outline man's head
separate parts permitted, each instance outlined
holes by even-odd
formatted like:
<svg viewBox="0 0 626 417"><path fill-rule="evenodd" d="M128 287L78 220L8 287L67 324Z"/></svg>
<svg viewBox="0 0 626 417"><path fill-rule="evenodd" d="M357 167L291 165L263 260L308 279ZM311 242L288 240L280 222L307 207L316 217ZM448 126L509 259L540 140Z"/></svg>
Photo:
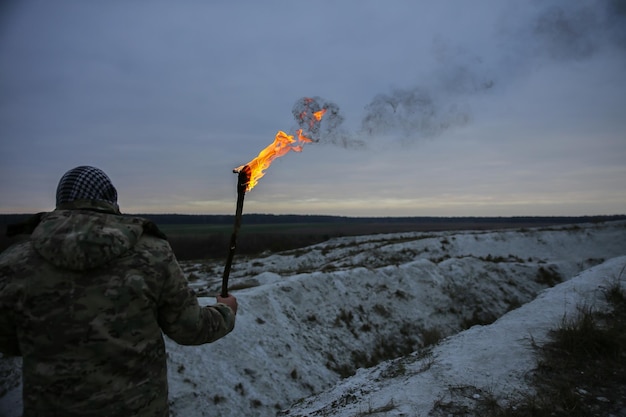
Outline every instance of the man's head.
<svg viewBox="0 0 626 417"><path fill-rule="evenodd" d="M70 170L63 175L58 184L56 195L56 204L57 208L64 203L70 203L77 200L94 200L108 202L117 208L117 191L106 174L101 170L97 168L89 166L80 166Z"/></svg>

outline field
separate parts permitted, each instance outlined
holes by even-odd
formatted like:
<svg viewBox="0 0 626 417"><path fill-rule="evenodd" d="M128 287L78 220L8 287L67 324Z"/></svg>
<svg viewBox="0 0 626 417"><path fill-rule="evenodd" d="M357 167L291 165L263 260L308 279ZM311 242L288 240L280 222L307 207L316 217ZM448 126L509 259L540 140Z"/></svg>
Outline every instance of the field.
<svg viewBox="0 0 626 417"><path fill-rule="evenodd" d="M271 215L252 214L243 216L242 224L238 234L236 254L255 255L268 252L272 253L304 247L322 242L334 237L354 236L417 231L486 230L549 226L559 224L569 224L600 221L617 220L626 216L538 217L405 217L357 218L332 216ZM140 215L155 222L166 235L176 255L179 260L210 259L226 258L233 229L233 217L216 215ZM29 215L0 215L0 228L5 229L6 225L24 221ZM7 238L3 232L0 238L0 252L24 236Z"/></svg>
<svg viewBox="0 0 626 417"><path fill-rule="evenodd" d="M242 224L237 237L237 254L254 255L266 252L277 252L304 247L323 242L334 237L371 235L378 234L419 231L478 230L491 230L512 228L546 226L555 224L549 221L535 222L516 222L509 219L502 219L487 221L477 221L473 219L465 221L448 221L442 219L425 222L393 222L381 220L380 222L348 222L306 223ZM179 224L167 224L158 226L168 237L170 243L179 260L208 259L218 259L226 256L233 231L233 225Z"/></svg>

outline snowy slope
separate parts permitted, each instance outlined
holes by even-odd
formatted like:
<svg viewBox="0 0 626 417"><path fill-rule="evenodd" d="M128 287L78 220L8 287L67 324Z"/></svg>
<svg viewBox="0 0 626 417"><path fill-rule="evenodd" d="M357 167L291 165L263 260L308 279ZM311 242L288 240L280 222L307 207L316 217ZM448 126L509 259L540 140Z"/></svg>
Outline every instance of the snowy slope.
<svg viewBox="0 0 626 417"><path fill-rule="evenodd" d="M240 303L236 329L227 337L212 344L198 347L183 347L167 340L172 416L272 416L283 409L287 415L302 416L313 414L347 416L393 400L396 415L414 415L417 410L424 410L445 393L447 383L497 387L507 392L523 389L523 375L532 361L523 355L530 330L537 339L547 327L554 327L579 297L588 297L626 262L624 258L615 259L545 293L545 289L609 259L626 254L626 222L607 223L495 232L476 231L425 233L406 233L339 238L304 249L250 259L236 258L230 284ZM218 292L223 264L184 263L193 285L202 293ZM0 401L0 414L20 415L9 411L19 405L19 387L13 387ZM359 367L371 365L393 351L404 358L359 371L354 377L341 379ZM434 335L452 336L434 350L432 357L423 358L424 347ZM484 357L495 357L496 353L505 354L503 361L512 363L509 370L498 361L487 361L484 369L476 364ZM0 372L16 370L9 359L0 360ZM581 280L597 283L574 291L570 286ZM457 333L473 324L488 323L510 311L493 325L476 327ZM14 386L17 380L10 374L4 386ZM214 303L214 297L201 298L203 304ZM400 365L406 373L392 371ZM529 304L541 292L541 297Z"/></svg>
<svg viewBox="0 0 626 417"><path fill-rule="evenodd" d="M565 317L576 317L581 306L592 306L599 311L608 308L604 291L619 281L622 287L626 289L626 273L622 273L626 264L626 255L611 260L583 272L572 279L542 292L535 300L505 315L489 326L476 326L448 338L439 344L427 355L412 354L394 361L387 361L374 368L360 370L355 376L342 381L330 390L300 402L280 415L299 417L318 415L339 417L360 415L370 410L388 410L388 416L411 416L428 415L436 401L463 401L469 405L487 394L504 403L532 391L526 384L527 373L537 364L533 344L540 345L548 340L548 332L558 326Z"/></svg>

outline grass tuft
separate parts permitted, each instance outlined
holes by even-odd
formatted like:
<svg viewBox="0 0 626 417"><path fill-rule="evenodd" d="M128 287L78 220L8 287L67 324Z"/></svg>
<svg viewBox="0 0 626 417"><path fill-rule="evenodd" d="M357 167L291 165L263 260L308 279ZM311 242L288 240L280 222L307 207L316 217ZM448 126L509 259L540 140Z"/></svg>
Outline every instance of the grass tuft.
<svg viewBox="0 0 626 417"><path fill-rule="evenodd" d="M521 400L502 406L494 399L493 395L482 393L481 399L470 409L464 409L461 415L489 417L587 417L622 416L626 410L626 293L617 282L606 290L606 298L611 307L609 313L602 313L582 305L576 317L564 319L559 327L552 332L550 342L542 346L536 346L540 355L537 367L532 375L532 379L536 394L526 396ZM431 416L439 416L443 413L450 413L452 404L436 404Z"/></svg>

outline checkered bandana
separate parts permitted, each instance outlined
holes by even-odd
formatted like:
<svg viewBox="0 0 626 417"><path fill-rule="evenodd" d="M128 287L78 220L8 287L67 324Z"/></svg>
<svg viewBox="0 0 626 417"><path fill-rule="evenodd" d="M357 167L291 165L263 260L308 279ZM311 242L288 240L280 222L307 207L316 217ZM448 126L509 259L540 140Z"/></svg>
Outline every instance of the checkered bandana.
<svg viewBox="0 0 626 417"><path fill-rule="evenodd" d="M56 195L56 202L57 208L60 204L82 199L89 200L101 200L109 202L113 204L117 204L117 191L106 174L99 169L89 166L79 166L65 173L59 182Z"/></svg>

